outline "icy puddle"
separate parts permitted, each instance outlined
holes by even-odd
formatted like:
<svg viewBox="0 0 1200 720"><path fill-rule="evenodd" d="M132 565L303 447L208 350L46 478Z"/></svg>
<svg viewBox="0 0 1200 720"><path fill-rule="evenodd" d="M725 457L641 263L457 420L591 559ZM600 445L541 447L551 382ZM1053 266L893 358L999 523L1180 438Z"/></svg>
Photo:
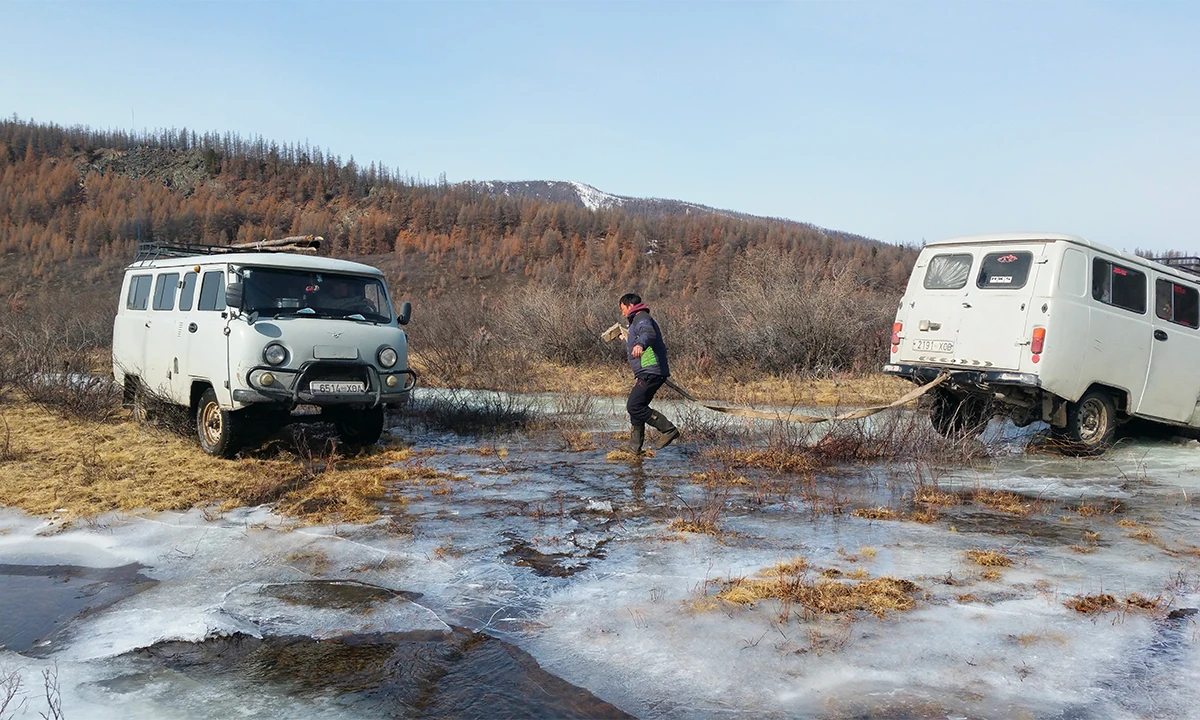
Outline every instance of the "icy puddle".
<svg viewBox="0 0 1200 720"><path fill-rule="evenodd" d="M111 517L62 529L12 511L0 511L1 677L22 677L29 718L40 713L44 670L55 677L69 718L347 717L940 718L1194 718L1200 699L1195 607L1200 607L1199 444L1127 440L1102 459L1079 459L1021 451L1024 436L1006 428L991 428L992 459L968 467L864 466L813 477L739 468L723 485L700 480L728 471L689 443L638 463L607 460L618 440L604 431L590 436L553 432L488 440L405 433L418 447L431 450L419 462L450 475L391 489L384 519L369 526L301 528L259 507L206 518L202 512ZM781 562L796 593L790 602L746 595ZM860 582L895 577L889 609L849 594ZM708 522L714 533L687 532Z"/></svg>

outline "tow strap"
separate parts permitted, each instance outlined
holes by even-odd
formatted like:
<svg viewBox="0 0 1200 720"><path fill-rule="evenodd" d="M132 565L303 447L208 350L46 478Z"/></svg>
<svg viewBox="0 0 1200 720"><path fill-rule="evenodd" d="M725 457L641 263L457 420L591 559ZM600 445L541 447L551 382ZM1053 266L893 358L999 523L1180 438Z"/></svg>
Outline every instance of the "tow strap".
<svg viewBox="0 0 1200 720"><path fill-rule="evenodd" d="M739 417L808 424L815 424L824 422L861 419L902 406L922 396L946 380L950 374L943 373L929 383L915 388L898 399L887 405L862 408L832 416L821 416L790 412L768 411L717 404L700 401L693 394L670 379L666 379L663 383L692 403L713 411ZM600 335L602 340L610 341L623 335L624 328L619 324L615 324Z"/></svg>

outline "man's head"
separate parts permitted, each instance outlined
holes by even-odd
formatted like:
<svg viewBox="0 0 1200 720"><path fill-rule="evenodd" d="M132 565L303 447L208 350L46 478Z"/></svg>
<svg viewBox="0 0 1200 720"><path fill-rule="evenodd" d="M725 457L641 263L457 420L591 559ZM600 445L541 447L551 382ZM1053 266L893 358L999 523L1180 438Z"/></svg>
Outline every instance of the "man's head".
<svg viewBox="0 0 1200 720"><path fill-rule="evenodd" d="M330 280L331 292L334 297L341 298L349 297L352 293L351 283L343 278L332 277Z"/></svg>
<svg viewBox="0 0 1200 720"><path fill-rule="evenodd" d="M622 316L628 316L629 310L642 303L642 299L640 295L630 292L632 293L627 293L620 298L619 305Z"/></svg>

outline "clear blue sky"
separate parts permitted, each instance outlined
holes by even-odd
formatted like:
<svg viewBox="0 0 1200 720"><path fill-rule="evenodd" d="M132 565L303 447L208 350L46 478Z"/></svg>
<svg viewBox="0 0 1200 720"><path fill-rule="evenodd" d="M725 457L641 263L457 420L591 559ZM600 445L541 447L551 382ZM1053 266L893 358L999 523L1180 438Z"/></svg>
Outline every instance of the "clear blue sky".
<svg viewBox="0 0 1200 720"><path fill-rule="evenodd" d="M286 142L306 140L365 165L373 160L423 178L581 181L621 195L674 198L752 213L790 218L893 242L915 243L963 234L1012 230L1070 231L1119 248L1200 249L1197 227L1200 183L1200 2L1124 2L680 2L71 2L0 1L0 113L68 125L115 127L169 127L240 132Z"/></svg>

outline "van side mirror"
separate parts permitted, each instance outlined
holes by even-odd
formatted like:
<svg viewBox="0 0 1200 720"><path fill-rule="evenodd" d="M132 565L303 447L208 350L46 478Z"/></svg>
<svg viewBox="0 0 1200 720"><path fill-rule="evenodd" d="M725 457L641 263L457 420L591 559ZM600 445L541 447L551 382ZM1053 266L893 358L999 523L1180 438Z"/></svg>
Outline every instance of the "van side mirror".
<svg viewBox="0 0 1200 720"><path fill-rule="evenodd" d="M239 281L235 281L227 284L225 291L225 300L227 307L241 309L243 301L243 284Z"/></svg>
<svg viewBox="0 0 1200 720"><path fill-rule="evenodd" d="M407 325L411 319L412 311L412 305L410 301L406 301L401 304L398 319L398 323L401 325Z"/></svg>

